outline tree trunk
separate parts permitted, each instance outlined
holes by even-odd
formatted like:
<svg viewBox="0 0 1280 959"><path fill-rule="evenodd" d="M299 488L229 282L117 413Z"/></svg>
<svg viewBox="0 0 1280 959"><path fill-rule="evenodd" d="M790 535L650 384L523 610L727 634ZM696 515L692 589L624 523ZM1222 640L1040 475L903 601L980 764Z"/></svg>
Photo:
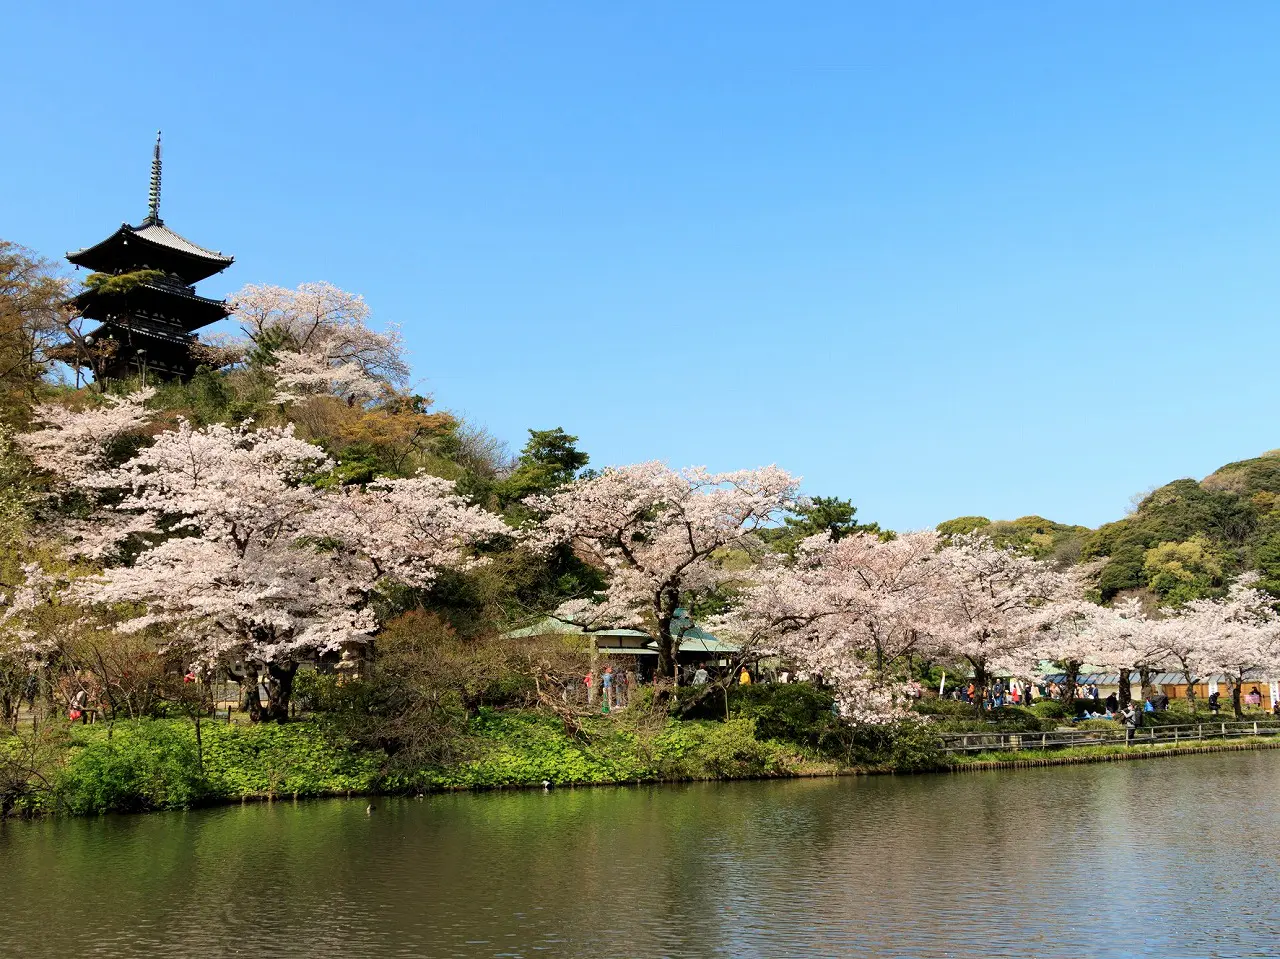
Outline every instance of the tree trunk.
<svg viewBox="0 0 1280 959"><path fill-rule="evenodd" d="M39 669L38 692L37 696L39 703L37 710L40 714L42 719L49 719L56 714L54 695L54 682L51 674L52 670L48 663L43 663Z"/></svg>
<svg viewBox="0 0 1280 959"><path fill-rule="evenodd" d="M975 688L974 703L975 709L979 712L983 712L985 701L985 692L987 680L987 672L984 660L968 659L974 670L973 683Z"/></svg>
<svg viewBox="0 0 1280 959"><path fill-rule="evenodd" d="M282 722L287 721L297 663L283 663L267 663L267 677L264 684L267 694L267 702L263 718L270 721Z"/></svg>
<svg viewBox="0 0 1280 959"><path fill-rule="evenodd" d="M1242 678L1238 683L1229 678L1228 681L1231 691L1232 706L1235 719L1239 722L1243 717L1241 697L1243 682Z"/></svg>
<svg viewBox="0 0 1280 959"><path fill-rule="evenodd" d="M1151 701L1153 698L1153 689L1151 682L1152 670L1148 667L1144 666L1139 669L1141 693L1144 701Z"/></svg>
<svg viewBox="0 0 1280 959"><path fill-rule="evenodd" d="M1132 701L1130 676L1131 670L1126 668L1119 670L1118 699L1120 708L1126 708Z"/></svg>
<svg viewBox="0 0 1280 959"><path fill-rule="evenodd" d="M657 673L661 678L676 677L677 673L676 666L676 658L674 645L669 636L662 635L658 639L658 658Z"/></svg>
<svg viewBox="0 0 1280 959"><path fill-rule="evenodd" d="M263 721L265 717L265 707L261 699L259 684L255 677L252 687L247 687L242 699L241 710L249 716L251 722L256 723Z"/></svg>
<svg viewBox="0 0 1280 959"><path fill-rule="evenodd" d="M1195 686L1197 679L1186 660L1175 654L1187 685L1186 698L1190 712L1194 716L1196 708L1196 703Z"/></svg>
<svg viewBox="0 0 1280 959"><path fill-rule="evenodd" d="M260 722L263 717L263 705L261 700L259 688L260 683L258 671L251 669L247 669L239 679L241 686L240 710L250 717L251 722Z"/></svg>
<svg viewBox="0 0 1280 959"><path fill-rule="evenodd" d="M672 635L671 629L679 594L665 593L655 609L655 620L658 634L656 638L659 655L657 669L658 676L677 678L678 656L678 641Z"/></svg>
<svg viewBox="0 0 1280 959"><path fill-rule="evenodd" d="M1064 701L1069 707L1073 707L1075 702L1078 685L1079 672L1081 664L1077 662L1073 662L1069 661L1064 664L1064 670L1066 682L1065 686Z"/></svg>

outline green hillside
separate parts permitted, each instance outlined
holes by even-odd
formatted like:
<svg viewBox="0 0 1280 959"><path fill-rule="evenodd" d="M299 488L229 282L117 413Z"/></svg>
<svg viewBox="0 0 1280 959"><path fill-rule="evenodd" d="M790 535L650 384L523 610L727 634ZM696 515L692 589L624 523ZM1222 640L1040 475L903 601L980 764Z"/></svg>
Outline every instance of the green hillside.
<svg viewBox="0 0 1280 959"><path fill-rule="evenodd" d="M1034 515L1011 521L991 521L984 517L961 517L939 524L938 531L949 534L981 530L1000 543L1023 546L1036 556L1065 563L1093 561L1100 563L1097 586L1103 602L1130 590L1147 590L1162 604L1172 605L1221 592L1233 577L1246 570L1259 570L1263 587L1280 596L1280 453L1279 449L1255 458L1225 465L1201 481L1180 478L1147 494L1132 514L1094 530L1055 523Z"/></svg>

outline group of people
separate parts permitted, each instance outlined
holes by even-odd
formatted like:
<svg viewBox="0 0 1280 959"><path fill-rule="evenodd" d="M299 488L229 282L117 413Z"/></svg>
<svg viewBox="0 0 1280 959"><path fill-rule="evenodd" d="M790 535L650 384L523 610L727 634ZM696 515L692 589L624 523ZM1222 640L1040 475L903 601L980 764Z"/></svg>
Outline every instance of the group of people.
<svg viewBox="0 0 1280 959"><path fill-rule="evenodd" d="M624 707L631 702L635 687L645 680L635 669L617 670L609 664L600 672L587 672L582 679L583 694L589 704L600 702L604 712ZM724 666L705 661L699 663L682 665L677 676L678 683L683 686L700 686L727 679L739 685L750 685L762 680L750 665ZM786 669L773 677L776 682L790 682L794 676Z"/></svg>
<svg viewBox="0 0 1280 959"><path fill-rule="evenodd" d="M604 712L624 707L631 701L633 692L638 682L637 674L633 669L622 672L615 672L612 666L607 666L598 674L588 671L583 678L584 691L588 704L594 704L599 698Z"/></svg>
<svg viewBox="0 0 1280 959"><path fill-rule="evenodd" d="M1036 698L1044 698L1044 691L1037 692L1033 684L1025 681L1011 680L1007 684L1002 680L997 679L990 687L982 688L972 681L953 690L950 696L956 700L972 703L982 703L986 709L999 708L1006 705L1028 706Z"/></svg>
<svg viewBox="0 0 1280 959"><path fill-rule="evenodd" d="M718 667L707 662L702 662L694 666L688 666L681 670L680 681L682 685L699 686L727 678L739 685L751 685L759 680L746 664L738 668L736 676L732 675L732 667ZM785 670L777 681L788 682L791 676Z"/></svg>

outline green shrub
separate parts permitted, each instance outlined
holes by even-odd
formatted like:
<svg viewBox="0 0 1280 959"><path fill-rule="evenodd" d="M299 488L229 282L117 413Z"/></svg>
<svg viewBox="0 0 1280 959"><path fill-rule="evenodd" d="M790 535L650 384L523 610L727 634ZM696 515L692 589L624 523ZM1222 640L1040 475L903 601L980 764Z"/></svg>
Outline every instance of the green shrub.
<svg viewBox="0 0 1280 959"><path fill-rule="evenodd" d="M198 747L193 723L186 720L142 720L116 723L110 731L103 725L72 728L72 742L67 761L54 786L57 804L75 814L186 808L206 802L254 796L312 796L348 792L366 792L378 787L387 756L381 752L362 749L333 737L324 724L312 721L244 726L212 722L202 723L203 750Z"/></svg>
<svg viewBox="0 0 1280 959"><path fill-rule="evenodd" d="M942 742L929 724L917 722L903 722L894 729L889 757L890 763L897 772L922 772L941 768L947 764Z"/></svg>
<svg viewBox="0 0 1280 959"><path fill-rule="evenodd" d="M118 725L110 737L96 736L73 746L71 758L57 783L56 791L60 803L75 814L181 808L193 805L207 795L207 787L201 773L194 739L180 735L164 721L140 720L133 723Z"/></svg>
<svg viewBox="0 0 1280 959"><path fill-rule="evenodd" d="M737 686L730 694L730 716L751 719L754 723L755 737L764 740L770 739L794 743L820 749L833 740L839 740L846 725L836 712L833 694L807 683Z"/></svg>
<svg viewBox="0 0 1280 959"><path fill-rule="evenodd" d="M1030 707L1030 711L1042 719L1064 719L1070 717L1072 713L1064 702L1057 700L1043 699L1036 702Z"/></svg>
<svg viewBox="0 0 1280 959"><path fill-rule="evenodd" d="M992 730L1000 732L1037 732L1046 728L1039 715L1030 709L1017 706L1006 706L986 712L986 716L990 721Z"/></svg>
<svg viewBox="0 0 1280 959"><path fill-rule="evenodd" d="M784 772L783 758L776 747L757 738L755 721L745 718L736 718L720 723L688 723L668 729L666 742L660 744L658 750L661 778L719 779L758 776ZM679 763L667 762L676 751L671 748L675 737L687 738L690 748L679 749Z"/></svg>
<svg viewBox="0 0 1280 959"><path fill-rule="evenodd" d="M332 711L345 704L342 687L338 683L339 675L332 673L321 673L313 669L300 669L295 676L293 690L293 700L300 711L309 712Z"/></svg>
<svg viewBox="0 0 1280 959"><path fill-rule="evenodd" d="M796 744L833 754L847 752L849 727L836 711L834 698L830 691L808 683L773 683L728 687L728 711L730 719L749 719L755 724L755 738ZM697 700L703 690L698 687L682 687L676 691L676 704L686 704L697 698L696 705L683 707L683 719L725 720L725 692L717 689Z"/></svg>

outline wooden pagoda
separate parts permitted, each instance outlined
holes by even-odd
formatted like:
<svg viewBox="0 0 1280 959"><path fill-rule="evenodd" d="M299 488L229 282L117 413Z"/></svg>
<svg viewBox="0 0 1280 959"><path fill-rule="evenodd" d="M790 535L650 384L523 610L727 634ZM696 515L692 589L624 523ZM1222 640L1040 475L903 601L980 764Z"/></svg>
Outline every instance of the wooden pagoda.
<svg viewBox="0 0 1280 959"><path fill-rule="evenodd" d="M194 284L225 270L235 258L198 246L168 228L160 217L161 157L160 137L157 133L151 172L148 215L139 226L123 225L100 243L66 254L69 263L94 271L86 283L86 289L69 304L87 319L96 320L100 325L83 338L77 362L105 379L138 376L188 380L202 360L196 331L229 315L226 302L197 295Z"/></svg>

